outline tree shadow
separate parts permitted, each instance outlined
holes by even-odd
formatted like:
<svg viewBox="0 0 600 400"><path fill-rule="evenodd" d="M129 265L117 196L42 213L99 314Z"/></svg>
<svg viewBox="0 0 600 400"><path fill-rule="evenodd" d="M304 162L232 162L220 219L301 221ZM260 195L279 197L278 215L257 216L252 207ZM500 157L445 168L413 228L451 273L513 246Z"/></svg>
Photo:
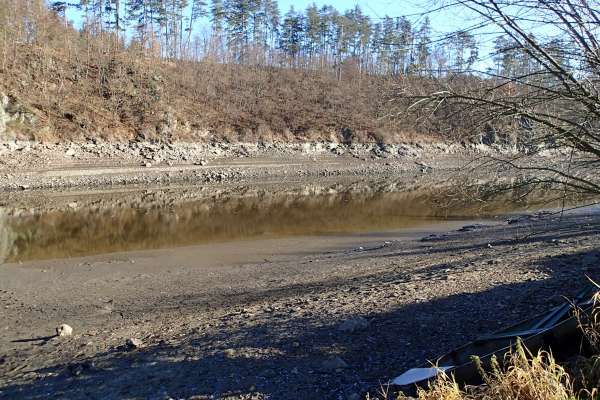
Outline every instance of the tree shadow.
<svg viewBox="0 0 600 400"><path fill-rule="evenodd" d="M35 380L0 388L0 398L12 399L167 398L211 398L336 399L353 398L375 388L406 369L442 354L459 345L556 305L562 301L561 295L572 296L587 282L586 276L598 277L597 267L581 268L581 258L600 258L600 252L593 251L545 258L532 266L545 272L549 278L544 280L500 285L484 291L474 291L436 299L408 304L389 312L365 315L369 322L369 328L352 333L340 332L338 322L319 317L297 317L275 313L266 321L252 323L253 315L240 315L247 323L238 329L191 334L173 343L161 343L132 351L118 348L83 359L34 371L39 377ZM333 280L323 285L322 289L341 284ZM432 274L443 274L443 270L430 270ZM564 279L567 275L576 279Z"/></svg>

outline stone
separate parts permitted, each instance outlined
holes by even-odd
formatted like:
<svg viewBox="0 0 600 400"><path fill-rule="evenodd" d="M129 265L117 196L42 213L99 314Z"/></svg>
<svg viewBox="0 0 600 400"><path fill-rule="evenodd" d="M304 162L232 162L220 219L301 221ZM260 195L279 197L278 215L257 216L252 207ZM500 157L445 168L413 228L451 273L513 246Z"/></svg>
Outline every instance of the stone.
<svg viewBox="0 0 600 400"><path fill-rule="evenodd" d="M70 157L74 156L75 154L75 150L72 148L69 149L65 152L65 156Z"/></svg>
<svg viewBox="0 0 600 400"><path fill-rule="evenodd" d="M349 368L349 366L343 359L338 356L334 356L326 360L322 363L322 366L323 370L328 371L334 371Z"/></svg>
<svg viewBox="0 0 600 400"><path fill-rule="evenodd" d="M234 358L236 355L236 351L233 349L226 349L223 351L223 355L227 358Z"/></svg>
<svg viewBox="0 0 600 400"><path fill-rule="evenodd" d="M70 326L66 324L63 324L56 328L56 335L60 337L63 337L72 336L73 332L73 328Z"/></svg>
<svg viewBox="0 0 600 400"><path fill-rule="evenodd" d="M148 168L152 167L152 163L148 162L149 163L145 163L145 167Z"/></svg>
<svg viewBox="0 0 600 400"><path fill-rule="evenodd" d="M474 231L479 230L485 227L483 224L473 224L471 225L466 225L457 230L459 231L457 232L470 232Z"/></svg>
<svg viewBox="0 0 600 400"><path fill-rule="evenodd" d="M369 322L365 318L361 317L356 317L345 321L339 325L338 330L345 333L353 333L357 331L363 330L368 328Z"/></svg>
<svg viewBox="0 0 600 400"><path fill-rule="evenodd" d="M139 339L135 338L130 338L126 340L126 347L128 350L132 350L140 348L143 346L143 342Z"/></svg>

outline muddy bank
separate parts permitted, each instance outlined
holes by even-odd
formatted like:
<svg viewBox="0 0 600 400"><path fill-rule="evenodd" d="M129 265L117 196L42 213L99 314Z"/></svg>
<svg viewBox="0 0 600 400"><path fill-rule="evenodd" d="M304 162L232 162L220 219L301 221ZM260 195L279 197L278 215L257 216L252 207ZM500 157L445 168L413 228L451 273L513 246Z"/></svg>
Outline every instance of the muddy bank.
<svg viewBox="0 0 600 400"><path fill-rule="evenodd" d="M304 251L309 244L295 237L283 245L286 251L276 252L283 242L261 241L262 252L244 259L244 247L258 242L245 242L227 250L223 245L204 245L175 249L120 253L80 258L7 264L0 267L0 300L3 312L0 317L0 398L183 398L358 399L407 367L421 362L481 334L492 332L508 323L551 307L579 290L587 276L598 279L600 217L596 215L578 214L565 216L544 216L492 221L459 231L460 224L444 227L445 233L423 228L407 234L394 233L352 238L353 242L318 241L322 247ZM22 341L50 334L59 323L68 323L75 328L74 336L61 339ZM210 252L221 255L221 261L203 262ZM141 340L139 348L124 345L129 337ZM345 322L361 316L358 324ZM237 253L243 260L232 261Z"/></svg>

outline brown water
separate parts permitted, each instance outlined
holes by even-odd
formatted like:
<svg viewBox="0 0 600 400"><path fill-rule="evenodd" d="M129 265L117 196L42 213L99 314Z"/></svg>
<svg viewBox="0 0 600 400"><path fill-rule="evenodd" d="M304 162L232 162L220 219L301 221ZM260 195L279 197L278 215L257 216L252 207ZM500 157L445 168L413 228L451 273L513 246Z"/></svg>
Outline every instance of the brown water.
<svg viewBox="0 0 600 400"><path fill-rule="evenodd" d="M166 248L209 243L306 236L357 234L414 228L454 219L487 218L516 211L532 210L548 204L548 196L539 195L522 198L518 193L506 192L484 203L474 197L469 201L453 201L451 188L403 188L398 183L382 182L361 182L344 185L340 184L298 187L294 189L278 190L243 188L197 192L193 190L161 190L94 196L53 199L46 204L38 204L31 209L17 208L5 208L0 223L0 258L8 262L81 256L135 250Z"/></svg>

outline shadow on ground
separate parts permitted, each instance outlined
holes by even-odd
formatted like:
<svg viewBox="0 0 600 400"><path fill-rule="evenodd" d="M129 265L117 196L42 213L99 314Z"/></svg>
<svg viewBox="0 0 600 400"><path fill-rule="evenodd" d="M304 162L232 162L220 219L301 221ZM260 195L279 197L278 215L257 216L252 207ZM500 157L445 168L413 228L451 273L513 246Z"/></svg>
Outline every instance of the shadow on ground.
<svg viewBox="0 0 600 400"><path fill-rule="evenodd" d="M39 399L62 398L66 399L179 398L258 398L281 399L358 399L407 368L443 353L460 344L547 309L563 301L562 295L573 296L587 281L586 276L598 277L596 261L600 260L600 251L587 252L542 258L530 267L544 272L548 279L496 286L487 291L462 294L409 304L386 313L366 315L370 327L353 333L339 332L339 322L318 317L300 318L275 311L267 323L252 323L253 315L239 315L247 322L237 330L226 329L208 334L198 331L170 343L163 343L131 351L119 348L68 364L36 371L42 378L0 389L0 399ZM446 268L462 268L462 263L427 269L427 279L442 279ZM337 279L319 287L321 291L344 284ZM577 235L575 231L563 234L559 239L573 238ZM537 241L548 241L557 237L538 237ZM457 251L457 247L445 247L442 251ZM360 281L353 281L352 286L361 285ZM399 271L396 279L402 281Z"/></svg>

